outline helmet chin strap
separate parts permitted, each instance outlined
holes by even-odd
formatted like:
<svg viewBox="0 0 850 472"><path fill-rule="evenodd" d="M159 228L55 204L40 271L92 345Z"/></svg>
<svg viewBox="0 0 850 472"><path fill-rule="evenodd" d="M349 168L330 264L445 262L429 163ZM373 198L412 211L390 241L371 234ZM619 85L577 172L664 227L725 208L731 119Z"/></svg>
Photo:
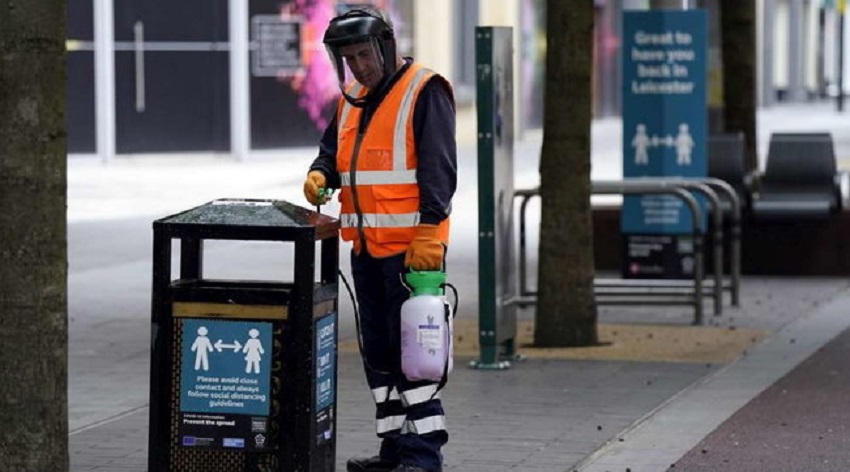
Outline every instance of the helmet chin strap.
<svg viewBox="0 0 850 472"><path fill-rule="evenodd" d="M362 108L369 106L373 101L373 97L377 95L374 94L381 89L377 88L374 90L370 90L367 94L360 97L354 97L348 94L344 91L342 92L343 96L348 103L355 107Z"/></svg>
<svg viewBox="0 0 850 472"><path fill-rule="evenodd" d="M385 74L383 77L373 89L369 89L369 92L365 95L361 97L352 97L343 90L342 93L348 103L355 107L362 108L366 107L374 103L382 94L386 85L392 76ZM397 66L395 72L391 75L395 75L399 68Z"/></svg>
<svg viewBox="0 0 850 472"><path fill-rule="evenodd" d="M342 94L346 101L351 105L355 107L362 108L366 107L369 103L371 94L371 92L361 97L353 97L343 91Z"/></svg>

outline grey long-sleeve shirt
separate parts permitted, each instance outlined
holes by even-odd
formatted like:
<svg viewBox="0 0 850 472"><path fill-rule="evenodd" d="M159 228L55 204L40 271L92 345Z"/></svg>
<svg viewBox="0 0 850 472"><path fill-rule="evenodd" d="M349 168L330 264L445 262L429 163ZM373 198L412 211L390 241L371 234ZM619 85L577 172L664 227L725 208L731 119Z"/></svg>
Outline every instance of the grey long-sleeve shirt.
<svg viewBox="0 0 850 472"><path fill-rule="evenodd" d="M439 80L430 80L423 88L414 104L413 121L414 140L418 159L416 175L420 191L420 223L437 224L448 216L451 210L451 200L457 186L457 163L455 133L455 108L451 91ZM319 170L325 174L329 187L336 189L340 187L340 181L336 166L337 134L338 125L336 115L325 130L319 145L319 153L309 170ZM361 129L371 118L376 108L380 105L380 101L364 108L361 120ZM406 58L404 66L394 78L399 77L409 66L413 59ZM386 91L394 85L394 81L389 84Z"/></svg>

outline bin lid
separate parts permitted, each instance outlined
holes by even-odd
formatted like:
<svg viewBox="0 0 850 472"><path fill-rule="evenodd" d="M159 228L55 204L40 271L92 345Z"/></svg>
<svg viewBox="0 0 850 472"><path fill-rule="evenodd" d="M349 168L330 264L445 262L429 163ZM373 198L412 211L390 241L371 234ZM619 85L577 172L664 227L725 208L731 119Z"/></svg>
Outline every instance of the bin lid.
<svg viewBox="0 0 850 472"><path fill-rule="evenodd" d="M318 213L282 200L248 199L218 199L200 206L155 221L153 225L163 227L213 227L225 231L229 228L282 229L288 232L299 232L303 230L315 231L320 234L335 233L339 228L339 221L331 216Z"/></svg>

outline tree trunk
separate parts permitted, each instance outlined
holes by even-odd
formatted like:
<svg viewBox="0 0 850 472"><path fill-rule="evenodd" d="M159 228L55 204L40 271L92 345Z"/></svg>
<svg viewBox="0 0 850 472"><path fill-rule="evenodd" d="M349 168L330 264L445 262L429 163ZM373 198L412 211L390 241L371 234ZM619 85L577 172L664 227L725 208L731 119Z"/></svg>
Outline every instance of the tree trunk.
<svg viewBox="0 0 850 472"><path fill-rule="evenodd" d="M546 13L547 43L544 106L543 142L540 163L542 210L539 253L538 300L534 338L534 344L539 347L592 345L597 343L596 312L593 291L594 266L590 198L591 83L594 17L594 3L590 0L571 2L548 0Z"/></svg>
<svg viewBox="0 0 850 472"><path fill-rule="evenodd" d="M721 0L721 23L723 70L723 84L725 109L724 118L726 132L743 132L746 143L746 165L749 170L756 170L758 166L756 124L756 40L755 36L756 22L756 7L754 1Z"/></svg>
<svg viewBox="0 0 850 472"><path fill-rule="evenodd" d="M68 471L67 368L66 160L65 101L65 2L53 0L27 0L0 2L0 243L0 422L0 470L11 472Z"/></svg>

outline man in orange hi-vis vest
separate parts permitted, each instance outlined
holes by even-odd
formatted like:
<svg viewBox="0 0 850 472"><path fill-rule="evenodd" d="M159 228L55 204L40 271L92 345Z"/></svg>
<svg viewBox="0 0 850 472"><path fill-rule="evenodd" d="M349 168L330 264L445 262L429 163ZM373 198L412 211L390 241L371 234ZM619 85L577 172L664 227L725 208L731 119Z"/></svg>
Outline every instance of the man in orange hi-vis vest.
<svg viewBox="0 0 850 472"><path fill-rule="evenodd" d="M324 133L317 156L304 183L304 195L314 206L324 203L324 189L339 189L341 237L353 243L351 263L359 311L366 377L376 404L377 436L382 440L378 456L347 461L348 472L438 472L442 470L441 448L448 440L438 381L408 381L401 370L400 309L410 292L402 285L402 275L409 270L442 270L448 238L451 200L456 189L455 101L449 81L409 59L398 56L392 25L383 12L370 8L357 7L331 20L323 38L343 94L335 116Z"/></svg>

